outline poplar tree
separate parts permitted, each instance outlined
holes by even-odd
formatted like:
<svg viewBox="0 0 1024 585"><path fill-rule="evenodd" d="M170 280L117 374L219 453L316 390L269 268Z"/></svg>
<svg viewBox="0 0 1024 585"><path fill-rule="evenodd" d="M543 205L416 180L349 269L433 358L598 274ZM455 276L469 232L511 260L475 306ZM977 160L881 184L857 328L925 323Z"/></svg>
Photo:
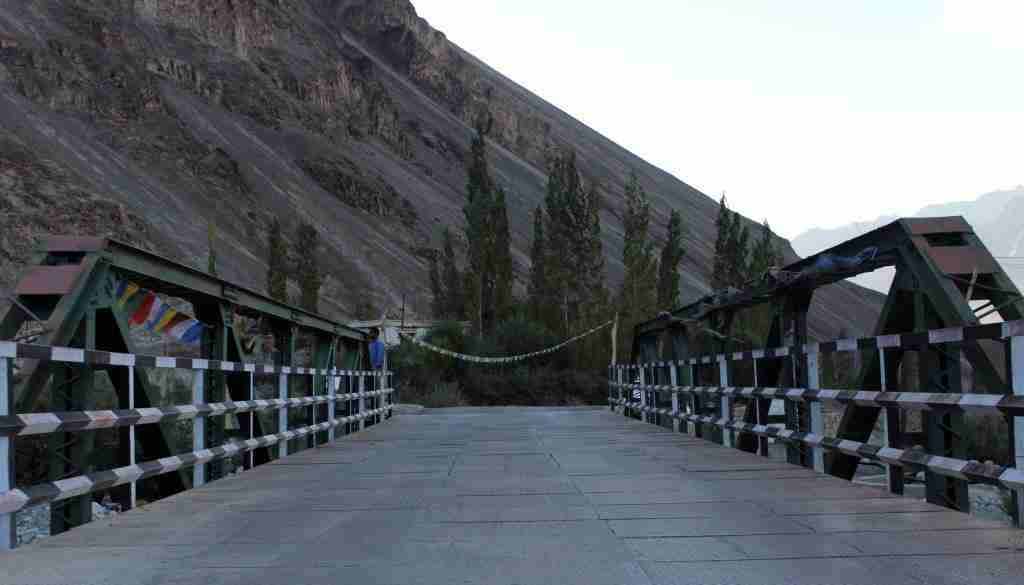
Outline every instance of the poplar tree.
<svg viewBox="0 0 1024 585"><path fill-rule="evenodd" d="M625 209L623 216L624 239L623 262L625 269L625 276L617 299L621 323L619 334L621 338L619 346L628 351L628 342L632 336L633 326L654 313L657 299L657 277L658 267L655 256L653 243L649 241L650 205L646 192L639 184L637 176L632 172L624 191Z"/></svg>
<svg viewBox="0 0 1024 585"><path fill-rule="evenodd" d="M538 205L533 212L533 237L531 249L531 263L528 286L528 312L531 319L547 324L551 323L549 318L551 302L548 278L548 249L544 231L545 217L542 207Z"/></svg>
<svg viewBox="0 0 1024 585"><path fill-rule="evenodd" d="M465 232L467 240L467 259L464 283L467 312L474 321L476 331L481 335L491 333L497 320L507 316L512 303L512 290L514 282L506 198L504 191L496 185L491 175L487 161L486 136L491 124L477 123L476 133L470 145L470 160L467 169L467 202L463 209L466 221Z"/></svg>
<svg viewBox="0 0 1024 585"><path fill-rule="evenodd" d="M435 248L429 255L428 260L429 281L432 297L432 303L431 307L435 317L443 317L446 310L447 305L441 281L440 267L438 259L439 253Z"/></svg>
<svg viewBox="0 0 1024 585"><path fill-rule="evenodd" d="M446 226L442 233L443 247L441 267L441 290L443 291L444 305L443 318L462 319L465 315L465 306L463 298L463 279L456 262L453 240L451 233Z"/></svg>
<svg viewBox="0 0 1024 585"><path fill-rule="evenodd" d="M304 309L314 313L318 312L319 291L323 283L323 277L318 261L319 235L315 227L303 221L299 228L297 236L297 243L300 253L297 264L297 276L300 288L300 306Z"/></svg>
<svg viewBox="0 0 1024 585"><path fill-rule="evenodd" d="M595 185L587 189L577 168L575 151L554 156L549 165L547 192L545 201L548 250L547 276L553 300L560 312L557 323L550 323L552 330L572 333L607 308L607 293L604 287L604 261L599 213L602 201Z"/></svg>
<svg viewBox="0 0 1024 585"><path fill-rule="evenodd" d="M714 251L713 266L711 278L711 289L718 290L725 288L729 283L728 269L729 269L728 249L732 228L732 215L727 205L724 193L720 200L718 215L715 222L716 230L716 237Z"/></svg>
<svg viewBox="0 0 1024 585"><path fill-rule="evenodd" d="M680 212L672 209L667 228L666 240L661 251L658 274L657 297L657 307L662 310L672 310L679 302L679 268L684 256L683 244L682 240L683 230Z"/></svg>
<svg viewBox="0 0 1024 585"><path fill-rule="evenodd" d="M496 323L508 318L514 306L513 290L515 278L511 249L511 240L506 197L503 189L497 188L492 214L492 224L494 228L494 240L493 255L491 265L494 277L493 302L491 331L495 327Z"/></svg>
<svg viewBox="0 0 1024 585"><path fill-rule="evenodd" d="M283 238L282 227L279 221L276 217L271 225L268 241L267 294L273 299L283 303L287 303L287 276L286 259L288 254L287 245Z"/></svg>
<svg viewBox="0 0 1024 585"><path fill-rule="evenodd" d="M777 266L782 262L774 244L771 229L766 219L761 226L758 240L753 245L750 260L750 276L756 278L760 277L773 266Z"/></svg>
<svg viewBox="0 0 1024 585"><path fill-rule="evenodd" d="M750 270L748 256L750 234L748 227L737 213L733 212L730 224L730 235L727 247L727 281L729 285L742 289L749 277Z"/></svg>
<svg viewBox="0 0 1024 585"><path fill-rule="evenodd" d="M215 243L216 229L214 224L211 220L208 224L208 273L214 276L218 276L217 265L217 259Z"/></svg>

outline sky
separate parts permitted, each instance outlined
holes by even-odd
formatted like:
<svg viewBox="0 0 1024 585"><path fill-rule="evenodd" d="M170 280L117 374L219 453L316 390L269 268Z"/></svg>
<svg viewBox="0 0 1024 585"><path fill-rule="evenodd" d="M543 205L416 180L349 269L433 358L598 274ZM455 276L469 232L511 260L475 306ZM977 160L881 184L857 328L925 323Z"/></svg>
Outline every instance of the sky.
<svg viewBox="0 0 1024 585"><path fill-rule="evenodd" d="M459 45L517 82L633 152L715 198L724 192L731 207L756 220L767 219L777 233L790 238L812 227L831 227L888 214L911 214L928 204L971 199L993 190L1014 188L1024 180L1024 0L472 0L412 0L419 14Z"/></svg>

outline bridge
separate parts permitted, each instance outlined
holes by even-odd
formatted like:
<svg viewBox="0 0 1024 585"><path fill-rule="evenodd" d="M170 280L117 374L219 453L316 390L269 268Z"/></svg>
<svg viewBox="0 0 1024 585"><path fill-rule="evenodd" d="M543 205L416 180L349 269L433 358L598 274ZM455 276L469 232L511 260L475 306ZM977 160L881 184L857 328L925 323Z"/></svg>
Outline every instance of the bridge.
<svg viewBox="0 0 1024 585"><path fill-rule="evenodd" d="M708 299L637 327L633 362L608 367L608 406L568 408L461 408L395 412L393 373L368 367L364 333L115 241L58 239L47 243L18 289L17 304L0 323L0 366L0 481L0 546L0 574L5 584L124 583L669 583L1015 584L1024 579L1024 533L1018 529L1024 484L1024 320L1015 317L1020 296L965 228L946 221L936 225L898 222L883 229L886 244L863 256L864 238L805 261L745 290ZM887 262L898 271L877 335L819 342L806 338L806 311L814 287ZM740 347L731 325L764 299L777 304L766 348ZM1010 452L998 461L980 460L970 417L985 415ZM1005 495L1006 522L970 515L970 493L983 487ZM48 512L52 536L18 547L17 518L40 508ZM859 371L852 389L826 386L844 368ZM174 325L179 343L156 344L151 336ZM994 306L1005 319L983 324L976 312ZM100 501L122 512L96 520L90 516ZM820 271L828 263L844 265L844 274ZM909 298L914 318L907 320L899 304ZM929 273L954 277L922 286Z"/></svg>

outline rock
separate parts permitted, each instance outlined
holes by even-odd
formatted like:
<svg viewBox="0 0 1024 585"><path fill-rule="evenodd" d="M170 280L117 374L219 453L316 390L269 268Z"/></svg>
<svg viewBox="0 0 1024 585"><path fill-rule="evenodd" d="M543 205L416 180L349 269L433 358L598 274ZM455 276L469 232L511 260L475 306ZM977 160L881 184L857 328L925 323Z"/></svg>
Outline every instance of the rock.
<svg viewBox="0 0 1024 585"><path fill-rule="evenodd" d="M16 536L18 546L26 545L38 539L50 536L51 509L49 504L44 504L24 509L16 513L16 527L17 532Z"/></svg>

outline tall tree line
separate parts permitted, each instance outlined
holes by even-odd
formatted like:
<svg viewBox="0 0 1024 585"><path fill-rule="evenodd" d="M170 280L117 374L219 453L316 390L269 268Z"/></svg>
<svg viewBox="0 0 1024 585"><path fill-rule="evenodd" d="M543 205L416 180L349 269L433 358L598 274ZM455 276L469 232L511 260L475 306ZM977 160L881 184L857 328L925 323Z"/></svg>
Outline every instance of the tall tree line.
<svg viewBox="0 0 1024 585"><path fill-rule="evenodd" d="M429 271L434 313L440 317L471 320L476 334L487 335L502 321L519 314L564 338L599 324L619 312L622 357L628 356L633 324L656 316L659 311L672 309L679 301L680 268L684 255L682 217L672 209L660 251L651 232L651 202L634 172L624 188L624 282L613 298L607 290L600 218L603 201L597 184L581 174L574 151L557 152L549 161L545 200L532 214L533 232L525 303L520 306L512 296L513 278L506 203L503 190L493 181L486 158L486 129L479 126L471 146L467 177L467 201L464 207L466 250L464 268L459 269L454 235L446 228L442 233L442 249L431 254ZM600 336L576 349L574 362L581 366L602 363L606 356L607 336Z"/></svg>
<svg viewBox="0 0 1024 585"><path fill-rule="evenodd" d="M620 320L618 344L620 354L616 359L623 360L628 359L635 325L652 318L662 311L668 311L675 307L679 300L679 269L683 258L682 225L681 217L678 211L671 210L664 243L659 254L655 250L655 239L650 229L651 215L651 206L646 192L633 171L624 190L624 214L622 219L624 235L623 260L625 275L617 300L617 308Z"/></svg>
<svg viewBox="0 0 1024 585"><path fill-rule="evenodd" d="M766 219L762 224L756 241L750 242L750 230L739 214L729 209L725 196L720 199L719 211L716 221L717 234L715 243L712 276L712 288L718 290L733 287L742 289L750 280L762 277L771 267L781 265L782 258L773 242L773 235Z"/></svg>
<svg viewBox="0 0 1024 585"><path fill-rule="evenodd" d="M723 194L716 223L717 229L712 277L712 286L716 291L731 287L740 289L753 284L772 268L780 266L782 259L773 241L773 235L766 219L762 224L756 240L751 244L749 229L738 214L730 210ZM761 305L741 311L732 322L734 331L729 335L763 343L772 318L772 308L766 305Z"/></svg>
<svg viewBox="0 0 1024 585"><path fill-rule="evenodd" d="M300 292L296 303L305 310L316 313L319 308L319 295L324 279L323 272L319 264L318 253L320 243L319 234L315 227L305 221L301 222L296 233L297 249L303 251L292 263L289 259L289 249L279 220L275 218L268 231L267 282L266 287L268 296L282 303L290 303L287 289L289 276L294 277L298 282Z"/></svg>
<svg viewBox="0 0 1024 585"><path fill-rule="evenodd" d="M430 280L434 301L434 313L445 318L458 319L468 318L473 324L473 330L479 337L491 333L496 324L510 315L516 305L513 296L514 277L506 196L505 192L493 179L487 159L486 137L490 124L480 122L470 145L470 159L467 167L466 202L463 208L465 223L463 231L466 243L465 269L460 270L456 258L454 236L446 227L442 234L442 251L430 258Z"/></svg>

